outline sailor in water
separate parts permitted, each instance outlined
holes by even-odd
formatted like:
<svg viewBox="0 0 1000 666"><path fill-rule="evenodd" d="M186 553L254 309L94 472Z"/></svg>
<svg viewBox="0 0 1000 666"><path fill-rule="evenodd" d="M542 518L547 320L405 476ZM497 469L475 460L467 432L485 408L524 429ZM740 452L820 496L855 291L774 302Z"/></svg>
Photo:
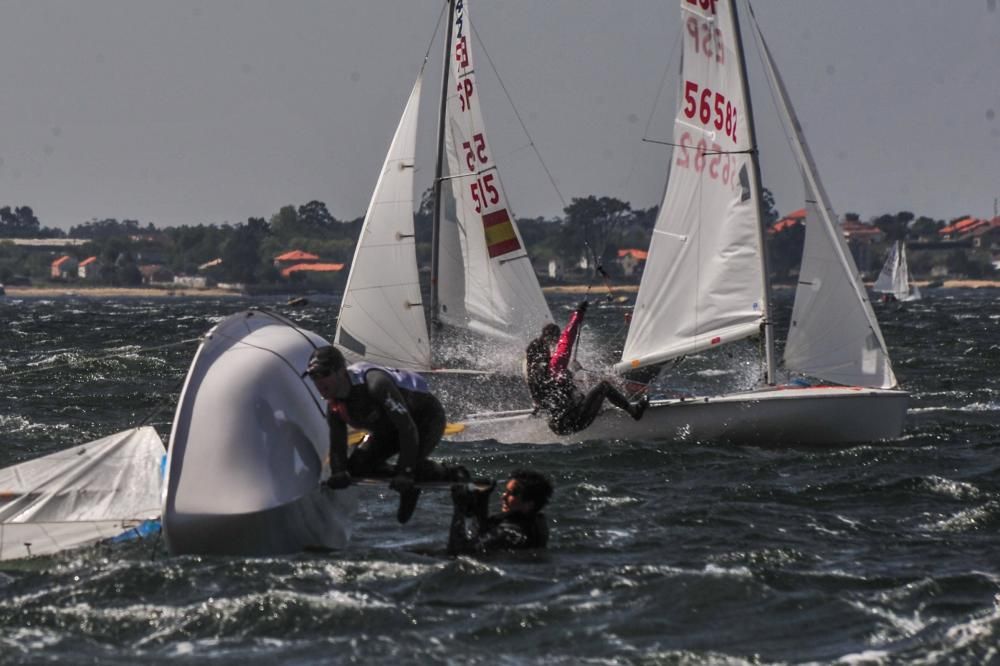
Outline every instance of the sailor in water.
<svg viewBox="0 0 1000 666"><path fill-rule="evenodd" d="M500 550L514 550L544 548L548 541L548 527L545 515L542 511L551 497L553 489L548 479L539 473L529 470L515 470L506 482L501 497L501 514L488 516L488 503L493 487L483 490L470 490L466 484L457 484L452 487L452 496L454 508L449 536L448 555L471 554L484 554ZM474 518L475 526L471 535L467 530L466 518Z"/></svg>
<svg viewBox="0 0 1000 666"><path fill-rule="evenodd" d="M636 420L640 420L648 404L648 398L644 396L636 402L630 402L625 395L608 381L603 380L585 394L579 389L569 368L569 364L589 302L585 300L579 304L566 327L558 337L555 352L549 357L546 366L540 350L547 350L556 336L551 323L545 326L540 337L531 343L527 349L529 390L537 406L549 413L549 428L558 435L566 435L581 431L592 424L606 399L617 407L627 412Z"/></svg>
<svg viewBox="0 0 1000 666"><path fill-rule="evenodd" d="M438 463L428 460L428 456L441 439L446 425L445 411L435 396L431 394L423 377L415 373L363 363L347 365L343 354L332 345L315 349L305 370L328 405L331 475L326 485L335 489L347 487L351 482L351 476L392 476L390 487L401 493L397 518L400 523L406 523L414 511L420 492L416 481L451 480L451 473ZM347 429L349 425L369 432L368 436L356 447L348 460ZM395 469L389 467L387 460L398 453Z"/></svg>

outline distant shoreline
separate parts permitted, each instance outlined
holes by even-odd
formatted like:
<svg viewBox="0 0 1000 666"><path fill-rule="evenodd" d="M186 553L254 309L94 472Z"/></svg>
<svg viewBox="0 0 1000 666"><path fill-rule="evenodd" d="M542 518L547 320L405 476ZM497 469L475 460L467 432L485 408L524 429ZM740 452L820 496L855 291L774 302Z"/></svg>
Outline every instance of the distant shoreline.
<svg viewBox="0 0 1000 666"><path fill-rule="evenodd" d="M18 298L46 298L69 297L106 298L122 297L143 298L175 298L184 297L229 298L252 297L254 295L236 291L213 288L185 288L169 289L147 288L71 286L13 286L5 287L6 296ZM590 285L550 285L542 288L543 293L558 294L581 294L590 293L596 295L606 294L609 288L614 293L637 293L638 284L623 284L606 286L602 283ZM968 288L972 289L987 288L1000 288L1000 280L956 280L944 280L940 288ZM915 281L916 286L927 287L929 281ZM790 289L795 285L774 285L780 289Z"/></svg>

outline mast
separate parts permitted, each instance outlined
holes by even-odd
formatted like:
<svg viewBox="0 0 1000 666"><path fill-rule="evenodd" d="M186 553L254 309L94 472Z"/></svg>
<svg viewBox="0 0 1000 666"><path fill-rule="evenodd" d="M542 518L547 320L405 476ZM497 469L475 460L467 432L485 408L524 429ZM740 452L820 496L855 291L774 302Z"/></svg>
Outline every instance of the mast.
<svg viewBox="0 0 1000 666"><path fill-rule="evenodd" d="M762 326L764 331L766 368L765 384L774 385L776 368L772 312L772 297L769 276L769 265L767 256L766 235L762 205L763 201L760 168L751 98L749 89L745 54L743 46L738 9L736 0L730 0L736 50L740 56L741 85L746 107L747 131L751 148L750 157L753 172L762 268L764 301L763 306L764 317Z"/></svg>
<svg viewBox="0 0 1000 666"><path fill-rule="evenodd" d="M441 92L438 120L437 150L433 189L432 245L431 252L430 315L431 328L428 332L429 338L433 338L435 328L439 327L438 308L439 238L440 234L441 198L445 152L444 148L446 127L446 114L451 52L455 6L455 0L447 0L449 7L443 58Z"/></svg>

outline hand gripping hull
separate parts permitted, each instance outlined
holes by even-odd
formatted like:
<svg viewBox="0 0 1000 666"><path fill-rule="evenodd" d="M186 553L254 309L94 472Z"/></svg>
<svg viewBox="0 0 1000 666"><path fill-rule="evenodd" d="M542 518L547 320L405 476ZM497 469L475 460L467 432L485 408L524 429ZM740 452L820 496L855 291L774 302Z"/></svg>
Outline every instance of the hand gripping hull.
<svg viewBox="0 0 1000 666"><path fill-rule="evenodd" d="M299 376L315 346L328 344L322 338L265 312L247 311L224 320L209 333L196 354L180 397L170 439L162 514L163 531L168 550L174 554L268 555L297 552L309 548L341 548L349 541L358 492L352 488L334 492L321 487L321 479L328 477L328 432L323 403L309 380Z"/></svg>

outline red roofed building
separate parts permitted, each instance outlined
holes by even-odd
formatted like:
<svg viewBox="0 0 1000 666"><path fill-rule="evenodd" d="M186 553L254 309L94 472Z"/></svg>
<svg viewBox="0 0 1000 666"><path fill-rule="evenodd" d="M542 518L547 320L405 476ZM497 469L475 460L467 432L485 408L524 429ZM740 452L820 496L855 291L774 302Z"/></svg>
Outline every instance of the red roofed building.
<svg viewBox="0 0 1000 666"><path fill-rule="evenodd" d="M69 255L63 255L52 262L50 269L50 274L52 278L61 279L68 279L77 276L78 261Z"/></svg>
<svg viewBox="0 0 1000 666"><path fill-rule="evenodd" d="M100 266L96 256L92 256L85 259L78 264L77 273L80 279L87 280L97 280Z"/></svg>
<svg viewBox="0 0 1000 666"><path fill-rule="evenodd" d="M777 234L796 226L804 223L807 211L803 208L793 212L786 216L780 219L768 228L767 233L772 234Z"/></svg>
<svg viewBox="0 0 1000 666"><path fill-rule="evenodd" d="M957 239L968 236L972 232L980 228L989 226L991 222L971 217L966 217L944 227L937 232L944 239L948 240Z"/></svg>
<svg viewBox="0 0 1000 666"><path fill-rule="evenodd" d="M341 263L301 263L284 268L279 272L283 277L287 278L295 273L304 272L327 273L335 273L341 271L345 265Z"/></svg>
<svg viewBox="0 0 1000 666"><path fill-rule="evenodd" d="M648 252L643 250L635 249L619 249L617 252L618 262L624 276L631 276L635 274L647 260Z"/></svg>
<svg viewBox="0 0 1000 666"><path fill-rule="evenodd" d="M282 254L274 258L274 266L279 269L282 269L302 264L310 264L319 262L319 256L299 250L293 250Z"/></svg>

